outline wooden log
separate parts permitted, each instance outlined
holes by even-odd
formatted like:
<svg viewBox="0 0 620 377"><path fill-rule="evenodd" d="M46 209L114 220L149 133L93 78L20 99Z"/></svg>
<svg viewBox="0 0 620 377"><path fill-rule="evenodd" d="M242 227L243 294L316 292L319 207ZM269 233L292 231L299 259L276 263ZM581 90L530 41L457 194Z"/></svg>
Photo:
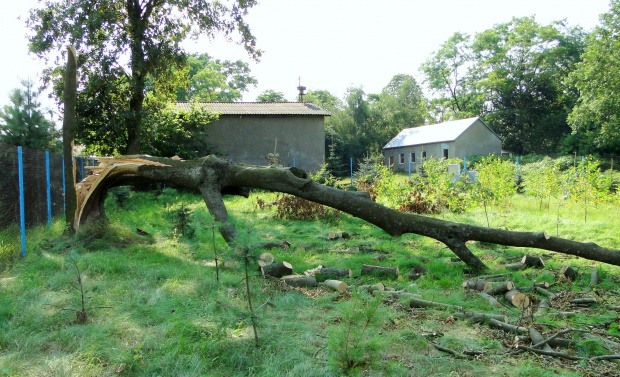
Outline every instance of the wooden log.
<svg viewBox="0 0 620 377"><path fill-rule="evenodd" d="M344 282L337 280L325 280L322 284L322 285L332 289L341 293L347 290L347 284Z"/></svg>
<svg viewBox="0 0 620 377"><path fill-rule="evenodd" d="M534 256L526 255L522 258L521 263L528 267L540 268L544 268L545 266L543 259L539 256Z"/></svg>
<svg viewBox="0 0 620 377"><path fill-rule="evenodd" d="M556 347L567 348L576 346L578 340L559 338L551 338L546 342L552 347ZM524 343L528 343L537 344L531 341L530 336L521 335L516 335L514 338L513 344Z"/></svg>
<svg viewBox="0 0 620 377"><path fill-rule="evenodd" d="M512 271L517 271L523 269L525 266L526 265L520 262L519 262L517 263L509 264L505 265L505 268Z"/></svg>
<svg viewBox="0 0 620 377"><path fill-rule="evenodd" d="M530 333L526 330L528 329L523 327L517 326L501 321L492 318L487 321L489 322L488 323L489 327L503 330L504 331L510 333L522 334L522 335Z"/></svg>
<svg viewBox="0 0 620 377"><path fill-rule="evenodd" d="M529 333L531 340L533 344L537 344L543 341L544 340L541 334L533 327L529 327ZM553 350L550 346L549 344L545 343L546 344L542 345L541 349L546 351L553 352Z"/></svg>
<svg viewBox="0 0 620 377"><path fill-rule="evenodd" d="M258 265L261 267L272 264L275 260L274 256L271 253L265 252L261 254L258 260Z"/></svg>
<svg viewBox="0 0 620 377"><path fill-rule="evenodd" d="M546 298L541 300L535 313L534 314L535 317L541 317L546 315L551 305L550 300Z"/></svg>
<svg viewBox="0 0 620 377"><path fill-rule="evenodd" d="M316 287L317 283L316 278L312 276L298 275L289 275L282 278L285 283L290 286L306 288L307 287Z"/></svg>
<svg viewBox="0 0 620 377"><path fill-rule="evenodd" d="M542 288L547 289L551 287L551 284L547 282L539 282L534 284L534 287L538 287Z"/></svg>
<svg viewBox="0 0 620 377"><path fill-rule="evenodd" d="M504 315L498 314L481 313L469 311L462 312L456 312L451 315L456 318L465 319L473 323L477 323L482 324L486 323L490 319L495 319L504 322L508 322L508 317Z"/></svg>
<svg viewBox="0 0 620 377"><path fill-rule="evenodd" d="M537 292L544 296L548 298L552 298L555 294L552 292L546 289L536 286L535 289Z"/></svg>
<svg viewBox="0 0 620 377"><path fill-rule="evenodd" d="M589 306L594 304L598 301L594 298L577 298L579 299L574 299L569 301L571 304L576 305L582 305Z"/></svg>
<svg viewBox="0 0 620 377"><path fill-rule="evenodd" d="M481 292L492 287L491 283L481 279L477 279L466 280L462 283L462 287L466 289Z"/></svg>
<svg viewBox="0 0 620 377"><path fill-rule="evenodd" d="M560 271L560 275L564 277L564 278L568 280L573 281L577 278L577 271L571 267L569 266L564 266Z"/></svg>
<svg viewBox="0 0 620 377"><path fill-rule="evenodd" d="M514 289L509 291L504 294L504 298L514 306L522 310L529 307L530 303L529 297L525 294Z"/></svg>
<svg viewBox="0 0 620 377"><path fill-rule="evenodd" d="M503 307L503 305L496 299L492 296L484 292L481 292L477 294L486 300L487 300L489 304L495 307Z"/></svg>
<svg viewBox="0 0 620 377"><path fill-rule="evenodd" d="M596 268L592 270L590 280L590 286L594 286L598 284L599 276L599 270L600 269Z"/></svg>
<svg viewBox="0 0 620 377"><path fill-rule="evenodd" d="M502 273L498 274L495 274L481 275L476 278L482 279L487 281L491 281L495 279L499 279L503 280L506 276L507 277L511 275L508 273Z"/></svg>
<svg viewBox="0 0 620 377"><path fill-rule="evenodd" d="M512 281L506 281L501 283L492 285L490 288L484 290L484 293L486 293L490 295L496 295L505 294L505 292L509 291L514 289L515 287Z"/></svg>
<svg viewBox="0 0 620 377"><path fill-rule="evenodd" d="M366 264L362 266L361 273L362 277L367 275L384 277L397 279L399 275L399 269L396 267L391 267L371 265L366 265Z"/></svg>
<svg viewBox="0 0 620 377"><path fill-rule="evenodd" d="M385 290L385 286L381 283L376 283L378 284L369 285L351 286L348 287L348 290L357 289L358 292L362 291L366 291L370 293L376 290L383 291Z"/></svg>
<svg viewBox="0 0 620 377"><path fill-rule="evenodd" d="M550 313L547 315L552 316L559 316L567 318L571 318L576 316L576 312L567 312L560 311L556 312Z"/></svg>
<svg viewBox="0 0 620 377"><path fill-rule="evenodd" d="M449 309L453 309L462 311L463 308L459 306L431 301L421 299L412 297L413 298L409 298L409 306L412 308L434 308Z"/></svg>
<svg viewBox="0 0 620 377"><path fill-rule="evenodd" d="M280 278L287 275L291 275L293 271L292 265L287 262L281 262L277 263L273 263L268 265L261 266L261 272L263 276L272 276L278 278Z"/></svg>
<svg viewBox="0 0 620 377"><path fill-rule="evenodd" d="M405 291L381 291L381 294L384 299L395 299L399 300L403 299L404 300L408 303L410 298L421 298L421 295L417 294L410 293ZM375 294L373 293L380 292L376 290L372 292L374 297Z"/></svg>
<svg viewBox="0 0 620 377"><path fill-rule="evenodd" d="M320 269L314 274L317 279L317 281L321 282L329 279L333 279L337 280L339 278L352 278L352 270L347 269L326 268L324 267Z"/></svg>

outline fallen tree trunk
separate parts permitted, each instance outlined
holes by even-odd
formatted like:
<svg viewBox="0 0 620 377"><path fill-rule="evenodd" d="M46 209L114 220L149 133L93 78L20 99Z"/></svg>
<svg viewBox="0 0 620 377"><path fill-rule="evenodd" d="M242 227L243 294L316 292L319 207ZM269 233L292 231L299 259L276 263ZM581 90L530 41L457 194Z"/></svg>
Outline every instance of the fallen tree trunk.
<svg viewBox="0 0 620 377"><path fill-rule="evenodd" d="M95 187L89 187L82 207L79 211L77 226L94 220L95 216L104 215L103 202L107 189L116 186L157 182L199 190L210 212L220 224L219 230L226 241L232 244L238 232L230 221L222 197L222 192L247 196L250 188L256 188L287 193L340 210L370 222L393 236L411 233L433 238L443 243L471 268L477 270L484 270L489 268L467 248L466 241L473 240L509 246L533 248L559 252L620 266L620 251L599 246L593 243L583 243L550 236L544 232L520 232L452 222L398 211L373 202L367 192L354 192L341 190L316 183L304 171L294 167L288 168L262 167L230 163L214 156L188 161L179 161L144 156L142 160L157 161L157 165L123 164L107 171L105 176L98 177Z"/></svg>

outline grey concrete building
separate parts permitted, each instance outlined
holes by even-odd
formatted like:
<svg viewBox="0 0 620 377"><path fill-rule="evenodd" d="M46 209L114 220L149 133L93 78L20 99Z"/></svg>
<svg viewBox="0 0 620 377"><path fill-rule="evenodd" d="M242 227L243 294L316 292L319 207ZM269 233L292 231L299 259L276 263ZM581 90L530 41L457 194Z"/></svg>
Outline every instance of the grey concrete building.
<svg viewBox="0 0 620 377"><path fill-rule="evenodd" d="M490 154L501 155L502 142L498 135L479 117L475 117L436 124L404 129L395 137L383 147L384 161L395 170L407 171L411 163L411 171L417 169L425 158L433 157L438 158L462 158L474 155L486 155Z"/></svg>
<svg viewBox="0 0 620 377"><path fill-rule="evenodd" d="M280 155L282 166L295 166L310 172L320 169L325 161L325 137L324 118L330 113L310 103L293 102L271 103L237 103L203 102L197 104L208 110L219 114L219 120L206 125L207 142L223 157L235 162L259 165L267 165L266 155L275 151ZM175 107L182 110L189 110L191 104L184 102L178 102Z"/></svg>

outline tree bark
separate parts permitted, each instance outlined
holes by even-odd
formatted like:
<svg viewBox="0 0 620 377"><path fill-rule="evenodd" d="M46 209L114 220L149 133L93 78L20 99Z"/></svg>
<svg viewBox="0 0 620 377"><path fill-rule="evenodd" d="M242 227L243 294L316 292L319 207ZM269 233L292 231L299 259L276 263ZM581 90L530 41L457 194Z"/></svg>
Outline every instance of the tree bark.
<svg viewBox="0 0 620 377"><path fill-rule="evenodd" d="M263 276L272 276L278 278L280 278L287 275L291 275L293 271L292 265L287 262L282 262L278 263L275 263L267 265L261 267L261 272Z"/></svg>
<svg viewBox="0 0 620 377"><path fill-rule="evenodd" d="M361 269L361 276L368 275L382 277L387 277L395 279L399 277L399 269L396 267L390 267L371 265L363 265Z"/></svg>
<svg viewBox="0 0 620 377"><path fill-rule="evenodd" d="M67 65L65 75L64 91L63 96L64 107L63 122L63 153L65 192L65 212L66 222L70 225L69 229L74 230L75 226L77 207L76 180L76 173L75 164L73 160L73 151L76 128L76 112L77 90L77 61L76 50L72 45L67 48Z"/></svg>
<svg viewBox="0 0 620 377"><path fill-rule="evenodd" d="M209 156L202 159L187 161L179 161L144 157L163 163L167 166L145 165L135 167L133 176L127 177L116 177L104 182L105 189L122 184L130 184L134 181L148 181L165 183L172 186L180 186L200 190L213 216L221 223L220 231L227 242L232 243L236 235L236 230L232 224L228 222L228 215L221 196L222 191L246 196L248 187L286 193L332 207L374 224L392 236L398 236L408 233L416 234L433 238L445 244L471 268L475 270L484 270L489 268L465 246L466 241L473 240L509 246L533 248L554 251L620 266L620 251L602 247L593 243L583 243L550 236L544 232L519 232L458 223L402 212L385 207L372 201L367 192L352 192L321 185L312 181L304 171L294 167L288 168L263 167L233 164L213 156Z"/></svg>

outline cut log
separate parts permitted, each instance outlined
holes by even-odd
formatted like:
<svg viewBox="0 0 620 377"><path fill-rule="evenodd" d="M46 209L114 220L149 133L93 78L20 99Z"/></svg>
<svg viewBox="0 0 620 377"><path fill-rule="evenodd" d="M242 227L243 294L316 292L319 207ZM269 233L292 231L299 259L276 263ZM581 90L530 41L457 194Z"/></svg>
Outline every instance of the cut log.
<svg viewBox="0 0 620 377"><path fill-rule="evenodd" d="M542 288L547 289L551 287L551 284L547 282L540 282L538 283L534 283L534 287L538 287Z"/></svg>
<svg viewBox="0 0 620 377"><path fill-rule="evenodd" d="M577 271L571 267L569 266L564 266L560 271L560 275L564 277L564 278L568 280L573 281L577 278Z"/></svg>
<svg viewBox="0 0 620 377"><path fill-rule="evenodd" d="M263 276L272 276L278 278L280 278L287 275L291 275L293 271L292 265L287 262L278 262L280 263L275 263L267 265L261 267L261 272Z"/></svg>
<svg viewBox="0 0 620 377"><path fill-rule="evenodd" d="M541 317L546 315L548 311L551 306L550 300L545 298L541 300L535 313L534 314L535 317Z"/></svg>
<svg viewBox="0 0 620 377"><path fill-rule="evenodd" d="M520 262L519 262L517 263L509 264L505 265L505 268L512 271L517 271L523 269L525 266L526 265Z"/></svg>
<svg viewBox="0 0 620 377"><path fill-rule="evenodd" d="M452 309L462 311L463 309L462 307L454 305L425 300L417 298L409 298L409 306L412 308L431 308Z"/></svg>
<svg viewBox="0 0 620 377"><path fill-rule="evenodd" d="M489 327L493 328L500 329L506 332L511 333L521 334L524 335L529 333L527 328L513 325L508 323L491 318L488 322Z"/></svg>
<svg viewBox="0 0 620 377"><path fill-rule="evenodd" d="M542 258L543 257L537 256L526 255L522 258L521 263L528 267L540 268L544 268L545 266L544 262Z"/></svg>
<svg viewBox="0 0 620 377"><path fill-rule="evenodd" d="M488 281L496 281L496 279L498 279L502 280L506 277L511 275L508 273L501 273L499 274L495 274L481 275L476 278L482 279Z"/></svg>
<svg viewBox="0 0 620 377"><path fill-rule="evenodd" d="M261 254L258 260L258 263L260 267L261 267L272 264L275 260L274 256L271 253L265 252Z"/></svg>
<svg viewBox="0 0 620 377"><path fill-rule="evenodd" d="M512 281L504 281L506 282L495 284L494 284L489 288L484 290L484 293L486 293L490 295L502 295L506 292L514 289L515 287Z"/></svg>
<svg viewBox="0 0 620 377"><path fill-rule="evenodd" d="M322 284L322 285L332 289L340 293L341 293L347 290L347 284L341 281L337 280L325 280Z"/></svg>
<svg viewBox="0 0 620 377"><path fill-rule="evenodd" d="M503 307L503 305L496 299L492 296L484 292L480 292L479 295L480 296L486 300L487 300L489 304L495 307Z"/></svg>
<svg viewBox="0 0 620 377"><path fill-rule="evenodd" d="M569 301L570 303L574 305L578 305L589 306L594 304L598 302L597 301L595 298L577 298L579 299L574 299Z"/></svg>
<svg viewBox="0 0 620 377"><path fill-rule="evenodd" d="M599 276L599 270L600 269L596 268L592 270L590 280L590 286L594 286L598 284Z"/></svg>
<svg viewBox="0 0 620 377"><path fill-rule="evenodd" d="M509 291L504 294L504 298L514 306L522 310L530 306L530 302L529 297L525 294L514 289Z"/></svg>
<svg viewBox="0 0 620 377"><path fill-rule="evenodd" d="M536 286L535 289L538 293L548 298L551 298L556 294L548 290L538 286Z"/></svg>
<svg viewBox="0 0 620 377"><path fill-rule="evenodd" d="M550 313L547 315L554 316L559 316L567 318L571 318L576 316L576 312L569 312L557 311L559 312Z"/></svg>
<svg viewBox="0 0 620 377"><path fill-rule="evenodd" d="M575 345L579 342L576 340L560 338L549 338L546 344L548 344L552 347L556 347L567 348L577 346ZM524 343L528 343L537 344L531 341L530 336L521 335L515 335L513 344Z"/></svg>
<svg viewBox="0 0 620 377"><path fill-rule="evenodd" d="M473 279L469 280L466 280L462 283L462 287L466 289L481 292L485 290L489 289L493 286L492 285L491 283L481 279Z"/></svg>
<svg viewBox="0 0 620 377"><path fill-rule="evenodd" d="M315 276L319 282L324 281L329 279L340 278L349 278L353 277L351 269L345 269L327 268L323 267L316 272Z"/></svg>
<svg viewBox="0 0 620 377"><path fill-rule="evenodd" d="M533 327L529 327L529 333L532 343L533 344L537 344L543 341L544 340L541 334ZM553 352L553 350L550 346L550 345L546 343L539 348L545 351L552 352Z"/></svg>
<svg viewBox="0 0 620 377"><path fill-rule="evenodd" d="M364 276L368 275L381 277L392 278L396 279L399 275L399 269L396 267L390 267L371 265L363 265L361 271L361 275Z"/></svg>
<svg viewBox="0 0 620 377"><path fill-rule="evenodd" d="M382 291L386 290L385 289L385 285L381 283L376 283L378 284L370 285L362 285L357 287L353 286L349 286L348 289L349 290L356 288L358 292L363 291L369 292L370 293L377 290Z"/></svg>
<svg viewBox="0 0 620 377"><path fill-rule="evenodd" d="M302 275L289 275L282 278L285 283L290 286L297 287L307 288L308 287L317 287L317 282L315 277Z"/></svg>
<svg viewBox="0 0 620 377"><path fill-rule="evenodd" d="M481 313L469 311L462 312L456 312L451 315L456 318L465 319L473 323L484 324L490 319L495 319L504 322L508 322L508 317L504 315L497 314Z"/></svg>
<svg viewBox="0 0 620 377"><path fill-rule="evenodd" d="M421 295L417 294L410 293L405 291L382 291L381 293L383 298L386 299L390 298L388 299L405 300L408 304L410 298L421 298ZM377 290L373 291L373 296L374 296L376 292L380 291Z"/></svg>

